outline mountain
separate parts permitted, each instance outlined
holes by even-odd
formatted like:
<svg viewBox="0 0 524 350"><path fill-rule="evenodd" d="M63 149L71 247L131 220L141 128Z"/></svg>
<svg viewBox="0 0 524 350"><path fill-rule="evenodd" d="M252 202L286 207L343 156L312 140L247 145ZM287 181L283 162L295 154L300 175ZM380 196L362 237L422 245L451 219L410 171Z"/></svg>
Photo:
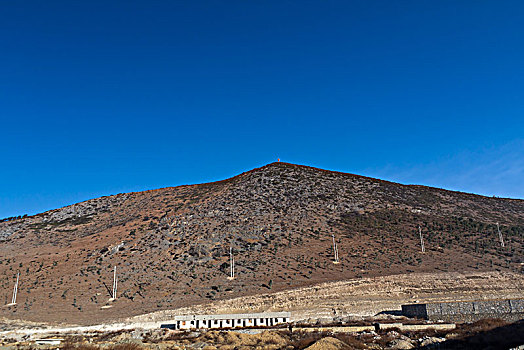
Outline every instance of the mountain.
<svg viewBox="0 0 524 350"><path fill-rule="evenodd" d="M521 274L524 260L524 200L492 198L422 186L404 185L366 177L277 162L241 174L223 181L102 197L32 216L0 223L0 301L10 302L17 271L21 273L17 307L0 308L0 317L52 322L93 323L165 309L171 309L241 296L280 291L332 281L415 272L513 271ZM109 302L114 265L118 275L118 298L110 308L101 308ZM230 246L235 257L237 277L233 280L228 280ZM332 233L336 238L341 264L333 264ZM420 250L419 225L424 239L425 253ZM504 247L500 243L496 223L500 224Z"/></svg>

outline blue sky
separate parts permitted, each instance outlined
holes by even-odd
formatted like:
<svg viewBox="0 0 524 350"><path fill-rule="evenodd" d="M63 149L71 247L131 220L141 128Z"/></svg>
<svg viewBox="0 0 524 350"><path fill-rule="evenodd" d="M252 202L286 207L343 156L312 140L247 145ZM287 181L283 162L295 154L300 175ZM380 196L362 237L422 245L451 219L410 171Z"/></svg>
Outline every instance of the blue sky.
<svg viewBox="0 0 524 350"><path fill-rule="evenodd" d="M0 217L32 214L104 195L222 179L276 160L383 178L397 182L421 184L502 197L524 198L524 3L520 1L83 1L7 1L0 3Z"/></svg>

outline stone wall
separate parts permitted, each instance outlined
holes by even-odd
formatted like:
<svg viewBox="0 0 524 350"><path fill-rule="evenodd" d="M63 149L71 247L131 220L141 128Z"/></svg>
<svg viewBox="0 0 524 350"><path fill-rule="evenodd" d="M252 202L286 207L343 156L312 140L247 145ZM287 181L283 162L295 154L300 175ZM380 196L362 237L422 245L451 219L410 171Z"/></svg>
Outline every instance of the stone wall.
<svg viewBox="0 0 524 350"><path fill-rule="evenodd" d="M441 320L448 322L471 322L482 319L489 318L498 318L513 322L524 318L524 299L509 299L505 300L468 301L458 302L446 302L422 304L418 304L402 305L402 314L408 317L427 319L434 321Z"/></svg>

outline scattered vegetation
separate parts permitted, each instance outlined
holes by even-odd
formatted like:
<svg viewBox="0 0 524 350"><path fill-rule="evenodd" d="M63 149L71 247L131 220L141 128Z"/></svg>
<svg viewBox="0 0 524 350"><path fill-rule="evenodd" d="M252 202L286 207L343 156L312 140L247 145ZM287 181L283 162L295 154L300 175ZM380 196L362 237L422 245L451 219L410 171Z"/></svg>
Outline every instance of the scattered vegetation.
<svg viewBox="0 0 524 350"><path fill-rule="evenodd" d="M118 266L120 299L129 303L121 311L130 315L253 294L274 292L332 281L415 272L481 271L492 270L522 272L524 267L524 201L485 197L418 186L405 186L379 180L282 163L277 163L219 182L103 197L11 222L0 222L0 237L12 247L0 261L0 286L10 291L16 271L22 272L21 283L37 300L31 305L31 315L18 308L19 317L36 316L44 320L51 314L77 322L86 322L97 316L111 280L112 266ZM230 245L235 255L237 279L228 282ZM336 235L341 264L334 266L331 233ZM418 233L420 224L427 252L421 254ZM498 240L497 221L506 244L503 249ZM53 303L44 303L40 297L54 295ZM25 290L21 288L19 296L23 301Z"/></svg>

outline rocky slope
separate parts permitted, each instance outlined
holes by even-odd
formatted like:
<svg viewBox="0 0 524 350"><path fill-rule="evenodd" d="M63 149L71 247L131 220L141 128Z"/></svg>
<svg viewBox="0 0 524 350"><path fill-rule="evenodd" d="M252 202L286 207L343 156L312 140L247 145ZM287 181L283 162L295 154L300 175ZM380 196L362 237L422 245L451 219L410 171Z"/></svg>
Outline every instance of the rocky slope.
<svg viewBox="0 0 524 350"><path fill-rule="evenodd" d="M0 281L0 299L9 302L16 272L21 272L18 306L0 309L0 316L40 321L90 323L165 309L171 309L241 296L286 290L325 282L402 273L501 270L521 273L524 254L524 201L486 197L420 186L407 186L375 179L284 163L274 163L219 182L103 197L29 217L0 223ZM118 266L119 296L110 308L101 309L109 300L113 266ZM228 253L231 245L235 254L237 277L233 282L226 279L229 270ZM341 263L333 265L332 234L337 238ZM426 253L421 253L418 232L420 224L425 241ZM505 248L498 242L497 221L505 241Z"/></svg>

